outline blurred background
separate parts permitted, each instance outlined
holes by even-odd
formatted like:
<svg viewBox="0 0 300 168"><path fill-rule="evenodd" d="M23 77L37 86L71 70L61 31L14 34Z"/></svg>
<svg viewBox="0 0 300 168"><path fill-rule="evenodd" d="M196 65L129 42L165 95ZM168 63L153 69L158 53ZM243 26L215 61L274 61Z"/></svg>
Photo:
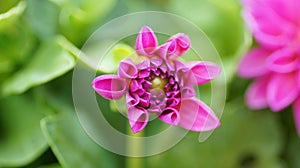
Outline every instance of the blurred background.
<svg viewBox="0 0 300 168"><path fill-rule="evenodd" d="M239 60L254 43L250 34L240 14L242 8L238 0L86 0L0 0L0 167L45 168L57 168L61 167L72 168L97 168L101 167L110 168L137 167L170 167L239 168L278 168L287 167L296 168L300 167L300 140L296 132L291 107L280 113L274 113L269 110L252 111L247 108L244 102L244 92L250 81L237 77L236 71ZM154 156L142 158L129 158L112 153L102 148L89 138L80 125L75 113L72 100L72 71L78 58L78 52L90 35L100 26L114 18L130 13L148 10L169 12L181 16L194 23L205 32L215 46L222 60L226 76L227 94L226 106L221 119L222 125L214 131L211 137L203 143L199 143L198 139L199 133L190 132L181 142L168 151ZM127 119L112 109L108 107L105 111L105 116L112 126L122 132L126 132ZM155 132L158 126L164 127L162 123L153 121L145 131L146 135ZM135 39L130 37L122 43L133 45ZM98 102L109 105L109 101L98 96ZM204 92L202 97L209 96L210 92Z"/></svg>

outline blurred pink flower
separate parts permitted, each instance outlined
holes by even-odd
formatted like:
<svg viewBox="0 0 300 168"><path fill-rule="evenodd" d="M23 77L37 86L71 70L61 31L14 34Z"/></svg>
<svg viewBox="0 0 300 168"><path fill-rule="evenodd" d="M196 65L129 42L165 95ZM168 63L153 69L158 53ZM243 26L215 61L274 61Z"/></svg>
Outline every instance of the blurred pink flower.
<svg viewBox="0 0 300 168"><path fill-rule="evenodd" d="M258 45L245 55L245 57L241 60L238 71L239 75L246 78L254 78L254 82L249 87L246 93L246 101L249 107L253 109L260 109L270 107L275 112L280 111L293 103L294 109L294 116L299 136L300 134L300 94L299 90L300 86L300 72L299 74L300 63L300 0L243 0L243 4L244 8L243 13L244 17L258 44Z"/></svg>
<svg viewBox="0 0 300 168"><path fill-rule="evenodd" d="M133 132L136 133L144 129L149 119L149 113L157 115L160 120L171 125L178 125L186 129L194 131L206 131L214 129L221 124L211 109L201 101L195 98L195 91L193 86L205 83L217 77L220 73L221 69L216 64L209 62L195 62L183 63L176 59L188 50L190 46L190 41L187 35L180 33L171 37L163 44L159 46L154 32L148 27L144 25L137 37L135 49L143 61L136 63L132 60L128 58L121 61L119 65L118 75L102 75L95 78L92 83L94 90L103 97L111 100L120 98L126 95L126 104L128 108L128 118L130 126Z"/></svg>

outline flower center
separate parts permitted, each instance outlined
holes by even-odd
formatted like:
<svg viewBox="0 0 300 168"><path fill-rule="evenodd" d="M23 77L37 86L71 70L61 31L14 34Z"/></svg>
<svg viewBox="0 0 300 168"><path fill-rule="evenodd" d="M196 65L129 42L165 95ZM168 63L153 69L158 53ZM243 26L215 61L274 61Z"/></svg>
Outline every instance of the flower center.
<svg viewBox="0 0 300 168"><path fill-rule="evenodd" d="M156 89L164 90L165 85L167 84L167 80L165 79L163 79L159 77L155 77L152 81L152 85L151 88Z"/></svg>

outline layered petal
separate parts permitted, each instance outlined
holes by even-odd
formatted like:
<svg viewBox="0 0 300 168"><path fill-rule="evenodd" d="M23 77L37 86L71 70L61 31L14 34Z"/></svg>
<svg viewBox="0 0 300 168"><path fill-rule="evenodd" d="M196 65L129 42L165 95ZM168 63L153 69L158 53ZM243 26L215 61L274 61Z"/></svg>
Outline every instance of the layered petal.
<svg viewBox="0 0 300 168"><path fill-rule="evenodd" d="M276 51L272 54L270 56L267 60L267 62L269 69L276 72L283 73L291 72L295 70L299 67L299 59L297 55L289 48L286 48Z"/></svg>
<svg viewBox="0 0 300 168"><path fill-rule="evenodd" d="M130 93L126 93L126 103L127 107L130 107L135 106L140 103L140 97L136 94L131 95Z"/></svg>
<svg viewBox="0 0 300 168"><path fill-rule="evenodd" d="M198 85L206 83L210 81L220 75L221 71L221 69L217 64L210 62L198 61L200 62L190 62L186 64L186 67L189 67L190 71L192 72L190 78L185 80L196 80L196 84Z"/></svg>
<svg viewBox="0 0 300 168"><path fill-rule="evenodd" d="M132 107L131 106L128 110L128 118L130 126L133 132L135 133L139 132L144 129L148 122L148 113L143 109Z"/></svg>
<svg viewBox="0 0 300 168"><path fill-rule="evenodd" d="M180 109L179 111L180 117L179 125L184 128L189 130L202 132L200 131L208 131L217 128L220 124L220 122L213 112L209 107L199 100L194 98L189 98L185 99L182 99Z"/></svg>
<svg viewBox="0 0 300 168"><path fill-rule="evenodd" d="M294 119L296 124L296 128L299 136L300 138L300 97L298 97L296 101L294 103L293 109Z"/></svg>
<svg viewBox="0 0 300 168"><path fill-rule="evenodd" d="M163 112L160 114L158 118L162 121L168 124L173 125L178 125L178 124L180 120L180 116L178 111L174 108L168 107L169 108L165 108Z"/></svg>
<svg viewBox="0 0 300 168"><path fill-rule="evenodd" d="M246 99L247 105L252 109L256 109L254 110L261 109L268 107L267 96L267 89L269 78L265 77L261 77L252 83L248 88L246 92Z"/></svg>
<svg viewBox="0 0 300 168"><path fill-rule="evenodd" d="M147 56L149 57L152 56L156 49L157 45L158 44L157 39L154 33L150 27L146 26L144 26L140 31L137 37L136 42L135 48L137 53L140 55Z"/></svg>
<svg viewBox="0 0 300 168"><path fill-rule="evenodd" d="M182 55L187 51L189 50L191 43L189 37L185 34L181 33L177 33L179 34L176 34L171 37L167 40L167 42L174 41L175 45L175 50L173 55L171 55L177 57Z"/></svg>
<svg viewBox="0 0 300 168"><path fill-rule="evenodd" d="M176 53L177 48L176 48L177 46L175 45L177 45L175 40L171 40L173 41L169 41L165 43L160 46L159 47L157 51L157 53L162 59L166 60L170 57L174 57Z"/></svg>
<svg viewBox="0 0 300 168"><path fill-rule="evenodd" d="M279 111L290 105L296 98L299 94L299 90L297 80L296 73L288 73L284 74L274 74L269 82L267 89L267 99L270 106L273 111Z"/></svg>
<svg viewBox="0 0 300 168"><path fill-rule="evenodd" d="M125 59L120 62L118 72L118 76L122 78L128 78L133 79L131 78L136 78L138 73L138 70L136 66L132 61L131 59Z"/></svg>
<svg viewBox="0 0 300 168"><path fill-rule="evenodd" d="M93 80L92 85L95 91L100 95L107 99L112 99L110 100L118 99L122 97L126 90L127 84L125 80L115 75L102 75L97 77Z"/></svg>
<svg viewBox="0 0 300 168"><path fill-rule="evenodd" d="M260 48L255 48L253 49L244 56L240 62L238 69L238 75L244 77L249 78L261 76L265 74L269 71L267 66L267 62L266 61L271 52L267 50L264 48L258 47Z"/></svg>
<svg viewBox="0 0 300 168"><path fill-rule="evenodd" d="M281 2L282 4L278 4L278 0L273 1L269 0L243 0L244 8L243 13L244 17L253 33L257 41L258 41L265 46L274 48L275 47L281 47L286 45L295 38L295 32L297 32L297 27L292 23L288 20L280 16L280 14L284 6L288 2ZM275 9L274 6L278 6Z"/></svg>

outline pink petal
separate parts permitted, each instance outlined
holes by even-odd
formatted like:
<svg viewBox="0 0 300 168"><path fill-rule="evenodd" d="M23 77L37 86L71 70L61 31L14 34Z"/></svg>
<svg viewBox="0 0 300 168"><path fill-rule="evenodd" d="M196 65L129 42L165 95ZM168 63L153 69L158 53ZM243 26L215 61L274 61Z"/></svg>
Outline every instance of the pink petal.
<svg viewBox="0 0 300 168"><path fill-rule="evenodd" d="M123 95L125 93L127 84L125 80L115 75L102 75L97 77L93 80L92 85L94 89L97 93L105 98L110 99L112 100L121 98Z"/></svg>
<svg viewBox="0 0 300 168"><path fill-rule="evenodd" d="M186 64L186 67L189 67L192 73L193 78L197 80L196 81L198 85L203 84L210 81L215 78L221 73L221 69L219 66L214 63L210 62L198 61L200 62L190 62Z"/></svg>
<svg viewBox="0 0 300 168"><path fill-rule="evenodd" d="M238 69L238 75L244 77L249 78L261 76L265 74L269 71L266 62L266 60L270 54L270 51L267 50L263 48L254 48L248 53L244 56L240 62Z"/></svg>
<svg viewBox="0 0 300 168"><path fill-rule="evenodd" d="M246 99L247 105L252 109L256 109L254 110L261 109L268 107L267 98L267 87L269 79L266 77L262 77L253 82L248 88L246 94Z"/></svg>
<svg viewBox="0 0 300 168"><path fill-rule="evenodd" d="M157 53L162 59L166 60L170 57L173 57L175 54L177 49L176 42L174 39L173 41L169 41L165 43L160 46L159 47L157 51ZM165 63L169 63L168 61Z"/></svg>
<svg viewBox="0 0 300 168"><path fill-rule="evenodd" d="M154 33L150 27L146 26L144 26L140 31L138 35L136 40L136 44L135 48L138 54L141 55L148 56L148 57L152 56L156 49L157 45L157 39Z"/></svg>
<svg viewBox="0 0 300 168"><path fill-rule="evenodd" d="M180 120L179 125L184 128L189 130L201 132L204 131L208 131L216 128L220 125L220 121L218 119L209 107L199 100L194 98L189 98L185 99L182 99L179 114L180 112Z"/></svg>
<svg viewBox="0 0 300 168"><path fill-rule="evenodd" d="M273 111L279 111L290 105L296 98L298 96L299 92L296 74L294 73L288 73L286 74L275 74L271 79L268 85L267 90L267 99L270 106Z"/></svg>
<svg viewBox="0 0 300 168"><path fill-rule="evenodd" d="M300 138L300 98L298 97L296 101L295 100L293 108L294 112L294 118L296 125L297 131Z"/></svg>
<svg viewBox="0 0 300 168"><path fill-rule="evenodd" d="M283 48L285 49L278 50L272 54L270 56L267 60L268 66L270 70L281 73L285 73L290 72L298 68L299 66L299 60L297 56L292 50L288 48Z"/></svg>
<svg viewBox="0 0 300 168"><path fill-rule="evenodd" d="M186 52L190 47L191 43L189 37L185 34L181 33L177 33L179 34L176 34L171 37L167 40L167 42L171 41L175 41L176 45L175 50L176 48L175 52L173 56L180 56Z"/></svg>
<svg viewBox="0 0 300 168"><path fill-rule="evenodd" d="M143 130L147 124L148 120L148 113L143 109L139 109L134 107L130 107L128 110L128 117L131 129L135 133L139 132Z"/></svg>
<svg viewBox="0 0 300 168"><path fill-rule="evenodd" d="M158 118L164 122L171 125L178 125L178 124L180 120L179 112L174 108L169 107L165 109L164 110L164 111L160 114Z"/></svg>
<svg viewBox="0 0 300 168"><path fill-rule="evenodd" d="M133 63L131 59L125 59L121 61L119 65L118 73L119 77L124 78L136 78L138 73L138 70L134 63Z"/></svg>
<svg viewBox="0 0 300 168"><path fill-rule="evenodd" d="M126 103L127 107L135 106L140 103L140 97L136 94L131 95L130 93L126 93Z"/></svg>
<svg viewBox="0 0 300 168"><path fill-rule="evenodd" d="M186 98L193 97L196 95L194 88L190 86L185 86L181 88L181 94L182 98Z"/></svg>
<svg viewBox="0 0 300 168"><path fill-rule="evenodd" d="M296 35L294 34L297 30L296 26L292 24L286 19L280 16L279 14L283 8L283 4L282 6L276 9L272 7L275 1L255 0L244 0L244 17L248 24L250 28L253 32L256 39L258 41L262 44L269 47L281 47L285 45L290 42L292 38Z"/></svg>

